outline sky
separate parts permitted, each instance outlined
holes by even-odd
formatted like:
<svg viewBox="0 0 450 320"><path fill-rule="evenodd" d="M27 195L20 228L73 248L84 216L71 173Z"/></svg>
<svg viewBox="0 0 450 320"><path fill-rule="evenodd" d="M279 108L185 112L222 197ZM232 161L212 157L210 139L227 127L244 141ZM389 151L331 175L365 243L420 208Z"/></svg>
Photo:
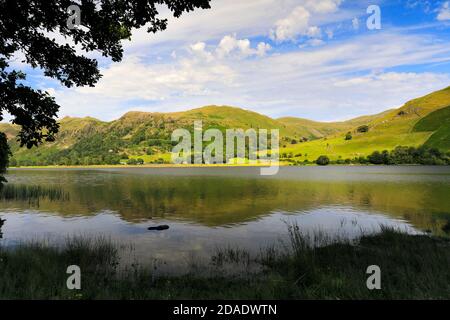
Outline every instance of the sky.
<svg viewBox="0 0 450 320"><path fill-rule="evenodd" d="M134 31L131 41L123 41L125 51L123 61L115 63L93 52L86 55L98 59L103 77L95 87L64 88L57 81L45 77L40 70L16 62L28 75L28 81L33 87L48 91L61 106L59 117L70 116L81 117L90 116L107 121L118 118L129 111L167 112L187 110L207 105L229 105L251 110L274 118L292 116L322 121L338 121L399 107L408 100L450 86L450 1L425 0L212 0L210 9L191 12L178 19L172 18L166 8L161 8L161 15L169 18L168 30L155 35L146 33L145 29ZM367 20L373 15L366 10L376 4L381 10L381 29L368 29Z"/></svg>

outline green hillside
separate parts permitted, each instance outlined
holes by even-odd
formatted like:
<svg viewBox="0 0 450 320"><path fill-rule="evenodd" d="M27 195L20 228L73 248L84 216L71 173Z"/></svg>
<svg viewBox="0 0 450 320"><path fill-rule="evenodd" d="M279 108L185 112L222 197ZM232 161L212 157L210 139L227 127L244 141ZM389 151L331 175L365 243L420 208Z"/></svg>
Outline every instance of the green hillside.
<svg viewBox="0 0 450 320"><path fill-rule="evenodd" d="M215 127L224 129L231 128L242 128L246 129L250 128L259 129L280 129L280 134L283 136L295 136L294 131L278 121L254 112L234 107L218 106L209 106L184 112L174 113L173 117L182 122L191 123L196 120L201 120L209 126L207 127Z"/></svg>
<svg viewBox="0 0 450 320"><path fill-rule="evenodd" d="M322 155L326 155L333 160L367 156L375 150L391 150L398 146L410 146L417 147L425 144L432 147L438 147L443 151L449 151L448 132L448 118L442 117L449 111L445 111L450 104L450 87L420 98L409 101L405 105L398 109L391 110L367 119L368 132L358 132L358 126L354 126L352 129L346 130L329 135L323 138L298 145L288 145L285 151L297 154L301 153L303 157L297 157L296 161L307 159L311 161ZM436 124L432 127L430 123L435 123L434 117L440 118L441 125ZM353 139L347 141L345 137L349 130ZM434 116L434 112L440 112Z"/></svg>
<svg viewBox="0 0 450 320"><path fill-rule="evenodd" d="M21 148L15 140L19 128L8 124L0 124L0 130L6 132L14 155L12 163L23 166L32 165L76 165L117 164L131 158L141 158L148 162L155 162L159 163L169 161L172 147L171 134L176 129L185 128L193 132L193 124L195 120L202 120L204 130L211 128L216 128L224 132L227 128L260 129L280 129L280 133L285 140L289 142L297 137L294 132L278 121L257 113L233 107L223 106L209 106L183 112L163 113L129 112L117 120L110 122L104 122L91 118L65 118L60 121L61 128L55 142L44 144L38 148L29 149Z"/></svg>
<svg viewBox="0 0 450 320"><path fill-rule="evenodd" d="M364 116L353 119L347 121L339 122L318 122L300 118L291 117L287 117L276 119L283 124L292 132L296 135L308 138L309 140L313 140L346 131L351 130L358 126L366 124L382 116L391 111L389 110L382 113L375 115L368 116Z"/></svg>
<svg viewBox="0 0 450 320"><path fill-rule="evenodd" d="M414 132L434 132L431 136L425 143L426 146L432 147L444 150L450 150L450 106L447 107L436 111L431 113L417 122L414 128Z"/></svg>
<svg viewBox="0 0 450 320"><path fill-rule="evenodd" d="M391 150L398 146L419 146L424 145L438 148L444 151L450 151L450 87L408 102L403 107L386 111L377 115L365 116L342 122L320 122L290 117L275 119L247 110L226 106L209 106L183 112L163 113L129 112L113 122L105 122L92 118L63 118L60 122L61 127L55 142L44 144L38 148L28 149L20 148L16 140L18 127L8 124L0 123L0 131L6 132L13 154L12 165L75 165L116 164L141 157L146 163L161 163L169 161L172 147L171 134L175 129L185 128L193 132L193 121L203 120L203 129L216 128L224 131L228 128L280 129L281 139L281 156L296 161L313 161L321 155L327 155L331 160L344 159L352 159L371 154L375 150ZM357 129L364 126L367 130Z"/></svg>

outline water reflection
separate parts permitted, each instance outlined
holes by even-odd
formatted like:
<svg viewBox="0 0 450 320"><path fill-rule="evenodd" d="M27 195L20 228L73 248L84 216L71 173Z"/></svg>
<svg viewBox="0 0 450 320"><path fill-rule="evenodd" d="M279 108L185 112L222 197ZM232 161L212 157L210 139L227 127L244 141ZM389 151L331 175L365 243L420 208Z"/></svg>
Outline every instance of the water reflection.
<svg viewBox="0 0 450 320"><path fill-rule="evenodd" d="M237 247L256 253L262 248L287 240L287 224L298 224L304 233L312 233L319 232L333 238L355 239L361 235L379 232L382 226L392 227L413 234L421 232L406 221L390 218L378 213L355 210L350 207L335 206L318 208L300 212L291 212L275 211L255 221L231 226L227 225L211 227L200 224L171 221L160 218L145 222L131 223L124 221L117 212L102 211L87 217L64 217L33 211L19 214L13 211L4 213L8 220L8 227L5 231L5 244L11 246L17 245L22 241L32 241L40 239L56 244L64 242L65 237L72 235L90 237L105 236L120 244L133 246L133 252L122 252L125 263L139 262L147 264L157 260L166 262L165 271L180 272L193 261L207 261L214 251L225 246ZM162 232L151 232L146 229L152 223L157 224L170 223L170 229Z"/></svg>
<svg viewBox="0 0 450 320"><path fill-rule="evenodd" d="M433 228L438 224L448 220L450 209L450 168L397 167L395 172L389 167L385 167L388 172L382 171L378 168L364 167L337 167L323 171L314 168L282 168L278 177L270 179L262 178L252 172L257 169L247 168L236 171L221 168L185 172L178 169L165 169L161 172L147 169L96 171L65 170L57 171L12 171L8 178L12 184L43 185L62 189L71 196L64 201L43 197L39 202L39 210L63 216L91 216L102 210L110 210L116 212L126 221L135 223L155 218L161 218L196 223L212 227L245 223L270 215L273 211L298 212L324 206L350 206L356 209L379 212L395 218L402 218L422 228ZM30 208L28 201L1 201L0 208L14 208L26 211Z"/></svg>
<svg viewBox="0 0 450 320"><path fill-rule="evenodd" d="M105 234L122 243L133 243L135 247L134 256L141 260L156 258L187 260L194 253L199 256L206 255L217 246L229 244L256 250L263 245L268 245L287 235L286 221L297 223L306 230L320 229L333 236L357 237L363 231L378 232L380 224L399 227L410 233L427 231L442 235L446 235L445 226L450 222L450 169L445 167L361 167L295 168L287 167L281 169L279 175L270 178L258 176L259 169L244 168L166 169L55 170L14 170L9 173L8 179L12 185L53 187L70 196L61 198L48 191L40 197L37 203L19 199L5 199L0 202L0 214L9 221L4 228L4 243L13 244L24 239L51 238L57 239L71 234L92 235ZM147 227L159 224L169 224L171 229L161 232L148 231Z"/></svg>

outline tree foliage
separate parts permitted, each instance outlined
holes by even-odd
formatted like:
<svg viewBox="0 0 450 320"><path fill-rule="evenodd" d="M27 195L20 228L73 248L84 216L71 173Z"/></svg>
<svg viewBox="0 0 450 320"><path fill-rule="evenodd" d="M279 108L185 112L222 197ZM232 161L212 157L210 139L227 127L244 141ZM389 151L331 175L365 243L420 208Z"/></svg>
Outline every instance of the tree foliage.
<svg viewBox="0 0 450 320"><path fill-rule="evenodd" d="M329 164L330 162L330 158L329 160L328 156L323 155L321 156L316 160L316 164L321 166L325 166Z"/></svg>
<svg viewBox="0 0 450 320"><path fill-rule="evenodd" d="M390 151L385 150L381 152L375 151L367 157L369 163L373 164L382 165L380 164L389 165L413 164L430 165L443 165L450 164L450 157L437 149L424 146L417 148L400 146L389 152Z"/></svg>
<svg viewBox="0 0 450 320"><path fill-rule="evenodd" d="M363 125L357 128L357 132L361 133L365 133L369 131L369 126L367 125Z"/></svg>
<svg viewBox="0 0 450 320"><path fill-rule="evenodd" d="M347 140L352 140L353 137L352 136L351 132L348 132L345 137L345 140L349 141Z"/></svg>

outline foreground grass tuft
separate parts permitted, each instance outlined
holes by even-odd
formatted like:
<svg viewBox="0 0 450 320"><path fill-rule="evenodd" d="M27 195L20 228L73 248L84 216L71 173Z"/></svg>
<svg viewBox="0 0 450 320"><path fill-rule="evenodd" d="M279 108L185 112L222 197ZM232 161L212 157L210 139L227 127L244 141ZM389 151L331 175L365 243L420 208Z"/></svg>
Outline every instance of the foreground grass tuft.
<svg viewBox="0 0 450 320"><path fill-rule="evenodd" d="M356 244L343 241L336 243L321 235L305 236L296 225L289 229L291 241L284 246L268 248L253 256L243 250L228 248L219 251L212 257L209 265L203 267L208 271L200 273L193 270L182 276L154 276L150 267L134 265L125 269L119 267L118 251L112 243L104 239L89 240L83 239L69 239L64 247L57 248L35 243L23 245L13 249L0 249L0 298L5 299L215 299L450 299L450 240L423 236L413 236L386 229L379 235L362 237ZM66 287L66 267L73 264L80 266L82 273L82 290L69 291ZM369 291L366 286L368 265L378 265L381 269L381 290ZM242 269L239 273L224 272L224 267L234 265Z"/></svg>

